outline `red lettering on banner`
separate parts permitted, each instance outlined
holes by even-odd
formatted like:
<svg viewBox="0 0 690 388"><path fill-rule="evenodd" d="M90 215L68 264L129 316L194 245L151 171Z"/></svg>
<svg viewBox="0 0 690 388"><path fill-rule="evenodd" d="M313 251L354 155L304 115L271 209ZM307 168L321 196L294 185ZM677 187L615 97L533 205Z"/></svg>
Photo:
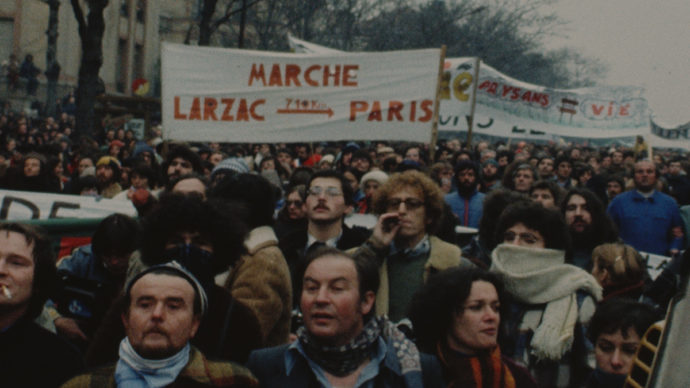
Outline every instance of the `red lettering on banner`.
<svg viewBox="0 0 690 388"><path fill-rule="evenodd" d="M613 117L630 116L630 104L628 103L618 106L615 101L609 101L608 105L602 104L596 104L594 103L590 104L591 110L594 116L601 117Z"/></svg>
<svg viewBox="0 0 690 388"><path fill-rule="evenodd" d="M225 108L221 117L222 122L223 121L233 121L234 119L232 115L230 115L230 112L232 108L233 104L235 100L234 98L224 98L220 100L225 106Z"/></svg>
<svg viewBox="0 0 690 388"><path fill-rule="evenodd" d="M372 104L372 108L367 120L370 121L382 121L381 107L379 101L374 101Z"/></svg>
<svg viewBox="0 0 690 388"><path fill-rule="evenodd" d="M179 96L174 96L174 116L175 120L192 120L215 121L264 121L265 117L259 113L259 107L265 104L266 99L248 100L243 98L239 100L235 116L232 116L233 106L236 99L232 98L223 98L219 101L223 106L223 110L219 120L216 112L219 104L217 98L209 97L194 97L190 106L188 114L181 113L181 105ZM202 113L201 101L203 99L203 116Z"/></svg>
<svg viewBox="0 0 690 388"><path fill-rule="evenodd" d="M418 121L423 122L427 122L431 120L433 116L432 105L433 107L433 101L429 100L423 100L420 106L423 111L424 111L425 115L419 118Z"/></svg>
<svg viewBox="0 0 690 388"><path fill-rule="evenodd" d="M600 105L592 104L592 109L595 115L600 116L604 109L604 106Z"/></svg>
<svg viewBox="0 0 690 388"><path fill-rule="evenodd" d="M323 77L323 86L328 86L328 79L333 77L334 81L334 86L339 86L340 84L340 72L341 70L340 65L336 65L335 68L334 72L331 74L330 68L328 65L324 66Z"/></svg>
<svg viewBox="0 0 690 388"><path fill-rule="evenodd" d="M203 120L209 120L210 118L216 122L217 118L215 112L216 107L217 108L218 104L216 99L214 98L210 98L206 97L208 98L204 98L204 109Z"/></svg>
<svg viewBox="0 0 690 388"><path fill-rule="evenodd" d="M280 66L278 64L274 64L272 67L268 86L283 86L283 85Z"/></svg>
<svg viewBox="0 0 690 388"><path fill-rule="evenodd" d="M249 74L248 85L253 86L255 82L261 86L278 87L301 87L305 84L314 87L358 87L357 73L360 65L350 64L319 65L317 64L308 66L304 71L300 65L296 64L271 64L271 70L267 81L265 69L268 65L253 63Z"/></svg>
<svg viewBox="0 0 690 388"><path fill-rule="evenodd" d="M502 84L498 82L489 80L484 80L478 85L478 90L486 92L488 94L512 101L522 101L529 104L537 104L546 108L550 103L549 94L537 92L536 91L524 90L519 87L506 84Z"/></svg>
<svg viewBox="0 0 690 388"><path fill-rule="evenodd" d="M201 112L200 101L199 97L195 97L193 100L192 107L191 105L189 116L189 120L201 120Z"/></svg>
<svg viewBox="0 0 690 388"><path fill-rule="evenodd" d="M313 80L311 77L311 73L314 71L317 71L321 69L321 66L317 65L311 65L305 72L304 77L307 84L314 87L319 86L318 82Z"/></svg>
<svg viewBox="0 0 690 388"><path fill-rule="evenodd" d="M264 116L259 115L256 111L257 107L261 105L265 104L266 100L264 99L258 99L251 104L250 109L250 114L253 119L257 121L263 121L265 120Z"/></svg>
<svg viewBox="0 0 690 388"><path fill-rule="evenodd" d="M433 117L433 100L422 100L418 105L418 101L410 101L409 106L404 103L399 101L392 100L387 102L373 101L370 103L366 101L350 101L350 121L356 121L358 113L367 113L367 121L377 121L382 122L384 118L382 110L382 106L387 104L386 122L400 121L404 121L403 113L405 109L409 109L408 121L413 122L417 121L422 122L429 122ZM424 113L421 117L417 117L417 107Z"/></svg>
<svg viewBox="0 0 690 388"><path fill-rule="evenodd" d="M298 65L292 64L288 64L287 66L286 64L285 75L286 86L291 86L291 83L294 83L294 86L301 86L301 84L298 78L300 72L300 68Z"/></svg>
<svg viewBox="0 0 690 388"><path fill-rule="evenodd" d="M513 88L513 90L512 94L510 98L512 100L518 100L520 95L521 89L522 88Z"/></svg>
<svg viewBox="0 0 690 388"><path fill-rule="evenodd" d="M403 121L403 118L401 114L401 110L403 109L404 105L402 102L398 101L390 101L389 106L387 121L393 121L393 116L398 121Z"/></svg>
<svg viewBox="0 0 690 388"><path fill-rule="evenodd" d="M413 122L416 120L416 113L417 103L416 101L412 101L411 103L410 110L410 121Z"/></svg>
<svg viewBox="0 0 690 388"><path fill-rule="evenodd" d="M341 85L351 87L357 87L357 81L356 79L357 75L356 71L359 69L359 65L343 65L343 81Z"/></svg>
<svg viewBox="0 0 690 388"><path fill-rule="evenodd" d="M359 112L364 112L368 111L369 104L365 101L351 101L350 104L350 121L355 121L356 119L356 114Z"/></svg>
<svg viewBox="0 0 690 388"><path fill-rule="evenodd" d="M175 95L174 100L174 119L179 120L186 120L187 118L186 114L181 114L180 111L180 97Z"/></svg>
<svg viewBox="0 0 690 388"><path fill-rule="evenodd" d="M254 80L260 80L265 87L266 84L264 67L263 64L259 64L257 69L257 64L252 64L252 67L248 83L249 86L252 86Z"/></svg>

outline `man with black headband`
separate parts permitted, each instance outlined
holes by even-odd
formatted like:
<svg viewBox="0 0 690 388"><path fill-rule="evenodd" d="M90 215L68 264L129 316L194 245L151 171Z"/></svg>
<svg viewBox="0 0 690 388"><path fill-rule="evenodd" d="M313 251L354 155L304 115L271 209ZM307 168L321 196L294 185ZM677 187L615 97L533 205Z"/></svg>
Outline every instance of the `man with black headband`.
<svg viewBox="0 0 690 388"><path fill-rule="evenodd" d="M161 387L173 384L177 386L242 387L258 386L258 382L245 368L233 363L208 361L200 351L188 342L193 338L207 309L208 302L204 289L194 276L176 262L148 267L130 281L125 291L126 309L122 316L127 336L120 342L119 359L116 364L100 368L88 374L78 376L66 383L65 387L117 386L138 387Z"/></svg>
<svg viewBox="0 0 690 388"><path fill-rule="evenodd" d="M305 267L303 271L300 304L304 319L304 326L297 330L298 340L290 344L253 352L247 365L259 379L263 387L305 387L309 386L338 387L344 386L353 387L427 387L442 386L440 367L436 359L419 353L415 345L386 318L374 316L375 293L378 288L378 266L371 261L352 257L337 249L329 247L322 247L311 252L305 259Z"/></svg>

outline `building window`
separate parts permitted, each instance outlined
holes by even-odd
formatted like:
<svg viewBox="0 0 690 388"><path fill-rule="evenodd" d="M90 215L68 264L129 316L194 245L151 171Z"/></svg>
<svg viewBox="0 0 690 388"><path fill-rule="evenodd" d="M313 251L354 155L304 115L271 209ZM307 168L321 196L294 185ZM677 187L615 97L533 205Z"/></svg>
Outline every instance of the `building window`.
<svg viewBox="0 0 690 388"><path fill-rule="evenodd" d="M129 17L129 1L131 0L122 0L120 6L120 16L127 18Z"/></svg>
<svg viewBox="0 0 690 388"><path fill-rule="evenodd" d="M143 68L144 70L144 53L143 46L137 43L134 50L133 73L133 80L144 77Z"/></svg>
<svg viewBox="0 0 690 388"><path fill-rule="evenodd" d="M146 0L135 0L137 1L136 12L136 20L139 22L143 23L145 22L146 10Z"/></svg>
<svg viewBox="0 0 690 388"><path fill-rule="evenodd" d="M118 54L116 60L116 90L119 92L124 93L126 89L127 77L127 68L128 58L127 41L124 39L120 39L118 43Z"/></svg>

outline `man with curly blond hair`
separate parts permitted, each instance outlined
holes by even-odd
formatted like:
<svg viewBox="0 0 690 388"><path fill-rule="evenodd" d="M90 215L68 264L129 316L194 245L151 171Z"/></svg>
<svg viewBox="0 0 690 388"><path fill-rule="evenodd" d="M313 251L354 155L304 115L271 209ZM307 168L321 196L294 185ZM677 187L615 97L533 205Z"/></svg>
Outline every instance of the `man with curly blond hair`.
<svg viewBox="0 0 690 388"><path fill-rule="evenodd" d="M447 268L462 265L471 266L469 261L461 259L461 251L457 246L445 242L433 235L442 218L444 203L442 192L436 183L425 174L418 171L410 170L402 173L394 174L380 189L374 200L374 212L380 216L371 237L356 253L377 261L380 269L381 281L376 300L376 314L388 314L393 322L405 318L412 296L423 284L429 275Z"/></svg>

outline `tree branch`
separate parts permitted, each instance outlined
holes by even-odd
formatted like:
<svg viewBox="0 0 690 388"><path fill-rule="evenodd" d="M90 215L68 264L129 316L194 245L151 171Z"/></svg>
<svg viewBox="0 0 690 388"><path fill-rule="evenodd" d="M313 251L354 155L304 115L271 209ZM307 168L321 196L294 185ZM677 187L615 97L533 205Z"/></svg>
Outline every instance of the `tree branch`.
<svg viewBox="0 0 690 388"><path fill-rule="evenodd" d="M83 11L80 4L78 0L71 0L71 5L76 19L78 24L78 29L81 40L85 39L87 28L85 19Z"/></svg>

